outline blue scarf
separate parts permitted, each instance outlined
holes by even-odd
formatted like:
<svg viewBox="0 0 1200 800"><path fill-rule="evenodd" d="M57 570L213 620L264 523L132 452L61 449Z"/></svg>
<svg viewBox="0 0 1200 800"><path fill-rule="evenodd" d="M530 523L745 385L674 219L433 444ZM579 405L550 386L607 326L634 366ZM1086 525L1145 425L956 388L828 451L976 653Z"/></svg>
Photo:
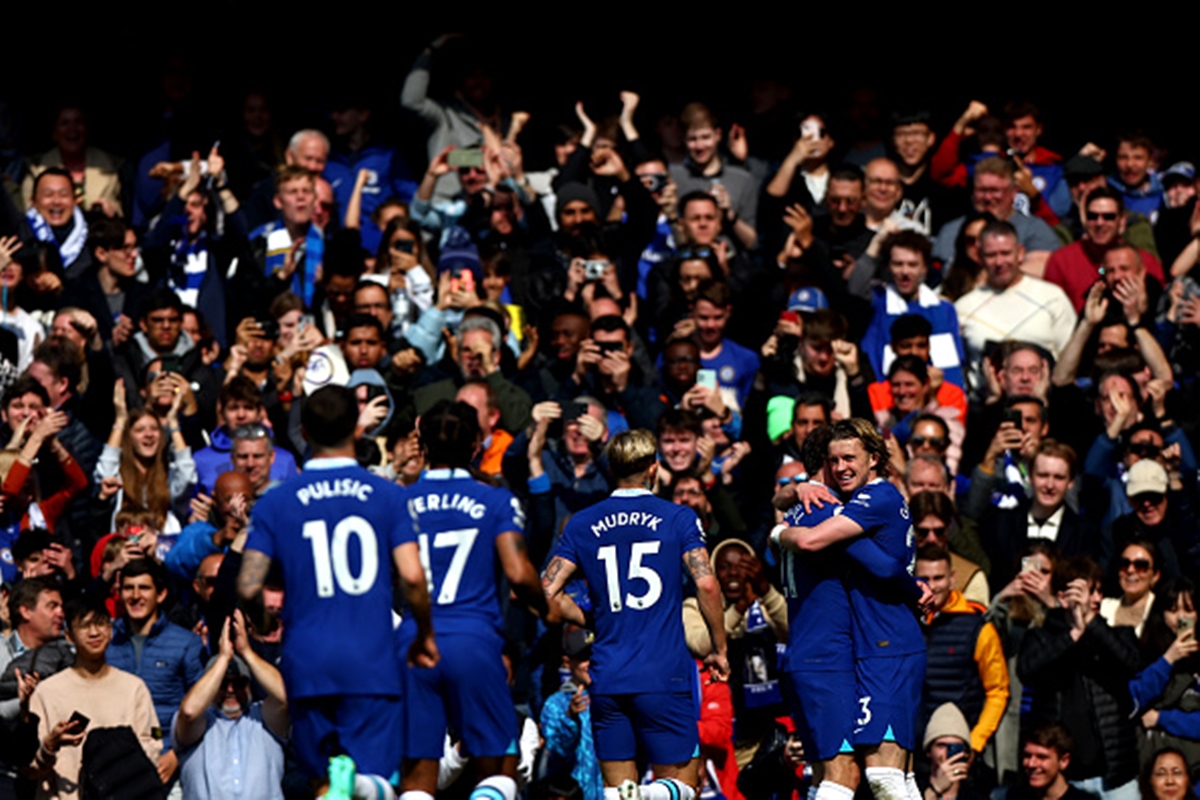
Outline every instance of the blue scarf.
<svg viewBox="0 0 1200 800"><path fill-rule="evenodd" d="M74 224L64 243L58 244L51 227L38 211L32 207L26 211L26 217L37 240L42 242L53 243L58 249L63 262L64 268L73 264L83 251L87 239L88 229L84 216L77 205L73 211L72 220Z"/></svg>

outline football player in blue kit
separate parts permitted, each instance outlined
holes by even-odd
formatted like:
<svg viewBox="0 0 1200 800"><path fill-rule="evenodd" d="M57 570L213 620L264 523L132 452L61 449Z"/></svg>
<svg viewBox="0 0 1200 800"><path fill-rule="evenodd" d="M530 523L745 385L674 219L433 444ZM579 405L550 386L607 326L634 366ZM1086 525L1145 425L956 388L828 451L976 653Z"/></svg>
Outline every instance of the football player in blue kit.
<svg viewBox="0 0 1200 800"><path fill-rule="evenodd" d="M561 540L541 579L550 602L561 602L565 619L590 626L595 632L590 670L592 681L590 706L595 749L605 785L605 800L693 800L699 783L698 705L693 692L698 673L685 643L681 612L684 565L695 583L700 607L715 649L705 660L715 677L725 681L729 674L721 595L710 565L699 520L690 508L665 501L651 494L657 469L657 442L650 431L639 429L617 434L606 447L609 467L619 486L609 498L575 514L564 529ZM594 621L590 622L561 593L577 571L586 580ZM640 750L653 767L657 781L638 788L637 756Z"/></svg>
<svg viewBox="0 0 1200 800"><path fill-rule="evenodd" d="M890 557L870 537L857 537L844 546L829 547L819 552L806 552L783 548L781 555L781 578L789 612L789 639L785 662L792 714L806 754L814 761L813 785L815 798L835 800L851 797L861 778L852 742L858 713L850 599L843 579L850 567L847 557L879 579L893 581L916 597L923 596L923 585L910 576L902 563ZM826 458L833 427L825 425L807 434L801 455L811 484L827 487ZM811 504L809 511L800 502L791 506L775 535L790 526L814 527L844 511L840 503ZM795 496L790 483L776 493L776 502L790 502Z"/></svg>
<svg viewBox="0 0 1200 800"><path fill-rule="evenodd" d="M897 581L880 579L866 570L856 569L847 574L846 585L850 601L857 704L853 743L863 758L868 783L878 800L903 800L920 796L908 768L916 737L915 729L925 669L925 647L910 595ZM889 464L886 443L869 421L849 418L831 426L825 469L842 505L828 518L814 526L788 527L778 535L782 547L817 552L839 542L866 535L897 565L911 572L914 557L912 528L906 503L898 490L883 478ZM826 788L825 797L849 800L857 786L836 784ZM819 487L806 487L802 493L808 497L826 495Z"/></svg>
<svg viewBox="0 0 1200 800"><path fill-rule="evenodd" d="M476 410L467 403L442 400L419 418L419 436L428 467L419 481L408 488L407 512L428 578L441 661L433 669L411 666L405 670L403 704L406 730L401 800L433 800L438 780L438 762L443 754L445 730L455 730L475 767L478 782L471 796L475 800L515 800L518 726L502 656L504 636L496 565L500 566L518 600L550 623L557 622L557 613L550 613L537 572L526 555L524 512L519 502L508 490L477 481L469 469L483 442ZM419 625L406 615L397 633L402 653L420 633Z"/></svg>
<svg viewBox="0 0 1200 800"><path fill-rule="evenodd" d="M323 776L332 758L342 781L353 782L353 796L394 798L390 781L398 777L399 755L396 744L403 735L401 710L402 664L397 660L392 625L393 590L391 564L395 565L412 624L418 629L407 656L412 662L431 668L437 661L425 575L405 506L403 489L360 468L354 458L358 406L352 390L329 385L310 395L301 411L301 425L314 453L301 473L266 493L253 508L238 580L239 595L256 624L263 619L261 591L272 562L278 562L287 599L283 608L284 636L281 665L293 727L292 740L299 761L315 782ZM358 776L342 773L345 754L354 760ZM330 797L348 787L332 787Z"/></svg>

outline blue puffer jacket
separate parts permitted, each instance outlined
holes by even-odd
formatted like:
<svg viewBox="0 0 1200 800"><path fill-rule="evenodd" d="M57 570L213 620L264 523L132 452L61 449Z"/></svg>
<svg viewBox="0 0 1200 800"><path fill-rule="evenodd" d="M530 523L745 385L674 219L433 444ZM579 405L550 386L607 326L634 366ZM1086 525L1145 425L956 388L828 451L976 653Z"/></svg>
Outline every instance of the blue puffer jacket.
<svg viewBox="0 0 1200 800"><path fill-rule="evenodd" d="M186 693L203 673L202 644L199 636L169 621L161 613L144 641L139 664L125 618L117 620L113 626L113 636L106 653L107 662L113 666L140 677L149 689L164 736L164 751L171 748L171 720Z"/></svg>

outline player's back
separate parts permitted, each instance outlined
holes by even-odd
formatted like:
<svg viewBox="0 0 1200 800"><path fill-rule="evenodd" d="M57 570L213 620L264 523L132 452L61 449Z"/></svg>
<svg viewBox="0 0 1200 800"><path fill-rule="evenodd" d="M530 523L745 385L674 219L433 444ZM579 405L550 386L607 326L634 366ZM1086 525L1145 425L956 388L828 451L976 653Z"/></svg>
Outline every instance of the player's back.
<svg viewBox="0 0 1200 800"><path fill-rule="evenodd" d="M502 624L497 575L498 568L495 539L506 532L524 533L524 512L516 498L505 489L489 486L476 480L465 470L428 470L407 492L407 514L417 539L430 590L434 628L439 633L479 631L500 631Z"/></svg>
<svg viewBox="0 0 1200 800"><path fill-rule="evenodd" d="M855 566L850 570L847 582L852 611L855 653L857 658L902 655L925 651L924 642L917 618L909 605L909 599L898 584L874 578L861 567ZM875 479L858 490L845 505L845 513L861 525L865 532L887 555L904 565L912 574L915 557L913 532L908 507L901 493L888 481Z"/></svg>
<svg viewBox="0 0 1200 800"><path fill-rule="evenodd" d="M290 694L299 697L338 694L399 694L400 674L391 643L392 581L392 549L412 540L410 526L405 526L404 490L356 465L351 458L310 460L303 472L269 491L254 506L246 548L268 554L282 571L286 601L281 612L285 629L282 669Z"/></svg>
<svg viewBox="0 0 1200 800"><path fill-rule="evenodd" d="M817 552L797 552L786 549L782 553L781 580L788 607L789 627L786 667L788 671L802 670L817 671L843 669L853 664L850 602L843 579L847 566L839 545ZM797 505L785 515L785 522L790 526L814 527L833 516L838 506L827 504L822 508L805 512L802 505Z"/></svg>
<svg viewBox="0 0 1200 800"><path fill-rule="evenodd" d="M590 671L597 693L612 694L690 690L694 667L686 646L681 617L682 601L683 553L704 545L699 520L691 509L664 501L645 490L620 489L609 498L578 513L567 523L557 554L576 564L586 580L595 618L596 634Z"/></svg>

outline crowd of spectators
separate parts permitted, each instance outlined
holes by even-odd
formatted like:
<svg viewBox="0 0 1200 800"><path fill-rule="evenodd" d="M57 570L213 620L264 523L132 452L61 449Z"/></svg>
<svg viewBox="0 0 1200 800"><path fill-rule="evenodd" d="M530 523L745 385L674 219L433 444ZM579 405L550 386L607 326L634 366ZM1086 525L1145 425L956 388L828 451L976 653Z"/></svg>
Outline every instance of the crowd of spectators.
<svg viewBox="0 0 1200 800"><path fill-rule="evenodd" d="M585 104L564 97L549 170L527 171L523 132L552 124L508 105L463 42L441 36L415 57L398 100L405 124L428 139L423 153L392 146L361 95L337 98L320 127L279 131L264 93L244 95L239 127L206 151L177 157L176 141L112 154L90 145L87 110L67 103L54 112L50 151L5 155L0 202L0 623L0 797L75 797L113 763L128 787L148 782L184 797L305 797L288 755L286 690L277 670L285 596L268 581L269 629L258 630L234 612L234 585L250 507L307 458L299 412L308 394L329 383L354 388L361 405L359 463L407 487L424 468L416 418L443 398L468 402L480 415L479 477L506 485L526 506L529 555L541 567L569 517L612 491L603 444L620 431L646 427L659 437L659 494L698 513L722 590L733 675L727 687L705 678L699 720L709 790L733 800L789 796L804 785L776 661L789 627L769 532L782 520L774 489L802 477L801 445L817 426L852 416L872 420L889 442L892 480L907 496L918 550L915 572L932 586L936 609L924 619L929 658L919 775L928 798L966 800L997 788L1058 800L1066 785L1107 798L1169 797L1200 764L1195 591L1200 554L1196 455L1200 358L1200 176L1139 129L1056 153L1043 146L1043 110L1018 98L998 108L973 100L948 130L936 127L933 107L881 109L885 135L839 141L853 125L777 87L754 116L728 119L703 101L649 115L633 91L614 98L619 114L594 120ZM588 630L542 631L514 609L508 619L514 702L542 735L523 737L522 784L532 796L603 799L588 718ZM693 600L681 609L693 653L701 660L711 646Z"/></svg>

